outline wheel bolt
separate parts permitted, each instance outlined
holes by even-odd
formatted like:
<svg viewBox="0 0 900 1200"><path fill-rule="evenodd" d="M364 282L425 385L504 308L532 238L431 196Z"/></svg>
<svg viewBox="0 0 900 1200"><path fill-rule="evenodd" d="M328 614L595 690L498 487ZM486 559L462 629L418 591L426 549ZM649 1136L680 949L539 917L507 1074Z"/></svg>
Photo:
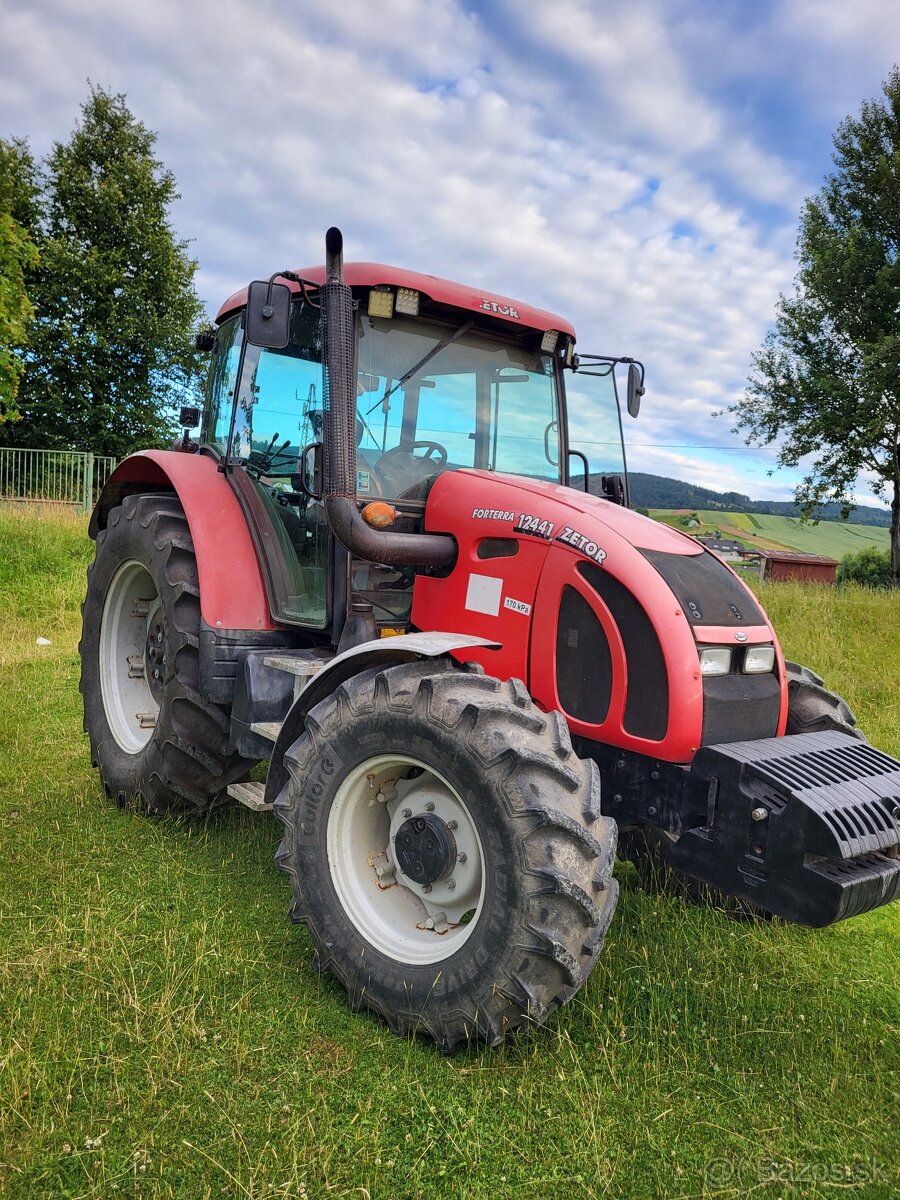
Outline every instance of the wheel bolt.
<svg viewBox="0 0 900 1200"><path fill-rule="evenodd" d="M422 888L423 892L427 894L432 891L432 885L428 884L424 884Z"/></svg>
<svg viewBox="0 0 900 1200"><path fill-rule="evenodd" d="M754 821L759 822L765 820L768 814L767 809L761 806L754 808L751 812L751 816Z"/></svg>
<svg viewBox="0 0 900 1200"><path fill-rule="evenodd" d="M455 819L451 819L451 820L447 822L447 827L452 831L458 829L458 823Z"/></svg>
<svg viewBox="0 0 900 1200"><path fill-rule="evenodd" d="M446 883L447 890L454 890L456 887L456 882L453 878L449 878Z"/></svg>
<svg viewBox="0 0 900 1200"><path fill-rule="evenodd" d="M429 812L434 811L435 807L434 803L429 801L424 806L425 810Z"/></svg>
<svg viewBox="0 0 900 1200"><path fill-rule="evenodd" d="M460 852L457 856L457 863L465 863L467 860L467 854L464 852Z"/></svg>
<svg viewBox="0 0 900 1200"><path fill-rule="evenodd" d="M407 808L402 810L402 817L409 819L412 815L411 809Z"/></svg>

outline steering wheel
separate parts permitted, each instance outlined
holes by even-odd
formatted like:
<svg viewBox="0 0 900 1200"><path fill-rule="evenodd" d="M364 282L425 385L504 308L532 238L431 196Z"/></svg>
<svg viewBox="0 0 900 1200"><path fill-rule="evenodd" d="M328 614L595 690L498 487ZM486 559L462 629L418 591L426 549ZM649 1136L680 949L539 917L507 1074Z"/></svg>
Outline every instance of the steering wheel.
<svg viewBox="0 0 900 1200"><path fill-rule="evenodd" d="M438 470L442 470L446 466L448 459L448 452L442 444L433 441L423 440L396 446L384 452L379 461L380 464L392 456L398 456L402 455L411 458L417 457L421 461L430 463ZM424 448L426 453L416 457L412 452L418 448Z"/></svg>

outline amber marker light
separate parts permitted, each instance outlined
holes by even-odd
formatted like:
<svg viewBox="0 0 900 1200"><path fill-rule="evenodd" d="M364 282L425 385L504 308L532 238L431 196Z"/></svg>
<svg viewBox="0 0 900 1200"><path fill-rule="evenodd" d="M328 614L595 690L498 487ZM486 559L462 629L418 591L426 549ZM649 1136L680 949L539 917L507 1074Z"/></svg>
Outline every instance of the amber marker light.
<svg viewBox="0 0 900 1200"><path fill-rule="evenodd" d="M361 516L370 526L379 529L392 525L396 517L396 510L388 503L381 501L374 501L367 504L361 511Z"/></svg>

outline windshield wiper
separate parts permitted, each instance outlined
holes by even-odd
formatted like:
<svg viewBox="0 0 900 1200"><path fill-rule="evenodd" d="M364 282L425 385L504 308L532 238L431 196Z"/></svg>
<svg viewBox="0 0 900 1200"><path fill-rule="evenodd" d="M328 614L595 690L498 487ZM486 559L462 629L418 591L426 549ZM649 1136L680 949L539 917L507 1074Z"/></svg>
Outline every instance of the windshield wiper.
<svg viewBox="0 0 900 1200"><path fill-rule="evenodd" d="M423 367L432 360L448 346L469 330L474 324L474 320L469 320L436 345L408 370L404 374L397 382L387 389L382 397L367 411L366 416L370 415L377 407L384 406L390 396L412 378Z"/></svg>

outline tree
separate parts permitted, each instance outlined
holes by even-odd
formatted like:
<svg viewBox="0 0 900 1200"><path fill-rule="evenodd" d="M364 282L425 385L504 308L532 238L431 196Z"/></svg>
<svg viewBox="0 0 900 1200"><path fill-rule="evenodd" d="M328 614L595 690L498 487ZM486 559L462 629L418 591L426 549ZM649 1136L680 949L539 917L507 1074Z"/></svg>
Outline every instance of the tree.
<svg viewBox="0 0 900 1200"><path fill-rule="evenodd" d="M45 208L39 242L41 268L33 277L30 295L35 310L19 397L20 421L0 427L0 441L10 444L90 450L116 456L167 441L174 431L174 406L191 392L199 368L191 337L202 311L192 283L197 265L169 224L169 207L178 197L174 177L153 154L157 136L132 116L123 97L93 86L70 142L55 145L46 163Z"/></svg>
<svg viewBox="0 0 900 1200"><path fill-rule="evenodd" d="M794 297L780 297L775 325L757 354L745 397L729 410L736 418L735 431L746 430L748 443L767 444L780 439L778 463L796 468L808 456L813 461L794 496L807 516L824 499L837 501L846 520L853 506L853 489L861 472L873 475L876 494L891 496L891 575L895 585L900 579L900 246L900 72L896 66L883 86L885 98L864 102L858 117L847 117L835 132L833 160L837 168L817 195L805 202L801 215L796 256L800 265Z"/></svg>
<svg viewBox="0 0 900 1200"><path fill-rule="evenodd" d="M0 424L20 419L16 401L24 362L19 350L26 341L34 310L28 295L27 278L36 266L38 255L32 237L38 221L38 189L34 164L26 143L16 140L9 142L0 139Z"/></svg>
<svg viewBox="0 0 900 1200"><path fill-rule="evenodd" d="M873 547L866 547L861 550L843 557L837 572L837 582L853 582L876 588L883 588L891 586L890 566L890 556L888 551L881 551Z"/></svg>

